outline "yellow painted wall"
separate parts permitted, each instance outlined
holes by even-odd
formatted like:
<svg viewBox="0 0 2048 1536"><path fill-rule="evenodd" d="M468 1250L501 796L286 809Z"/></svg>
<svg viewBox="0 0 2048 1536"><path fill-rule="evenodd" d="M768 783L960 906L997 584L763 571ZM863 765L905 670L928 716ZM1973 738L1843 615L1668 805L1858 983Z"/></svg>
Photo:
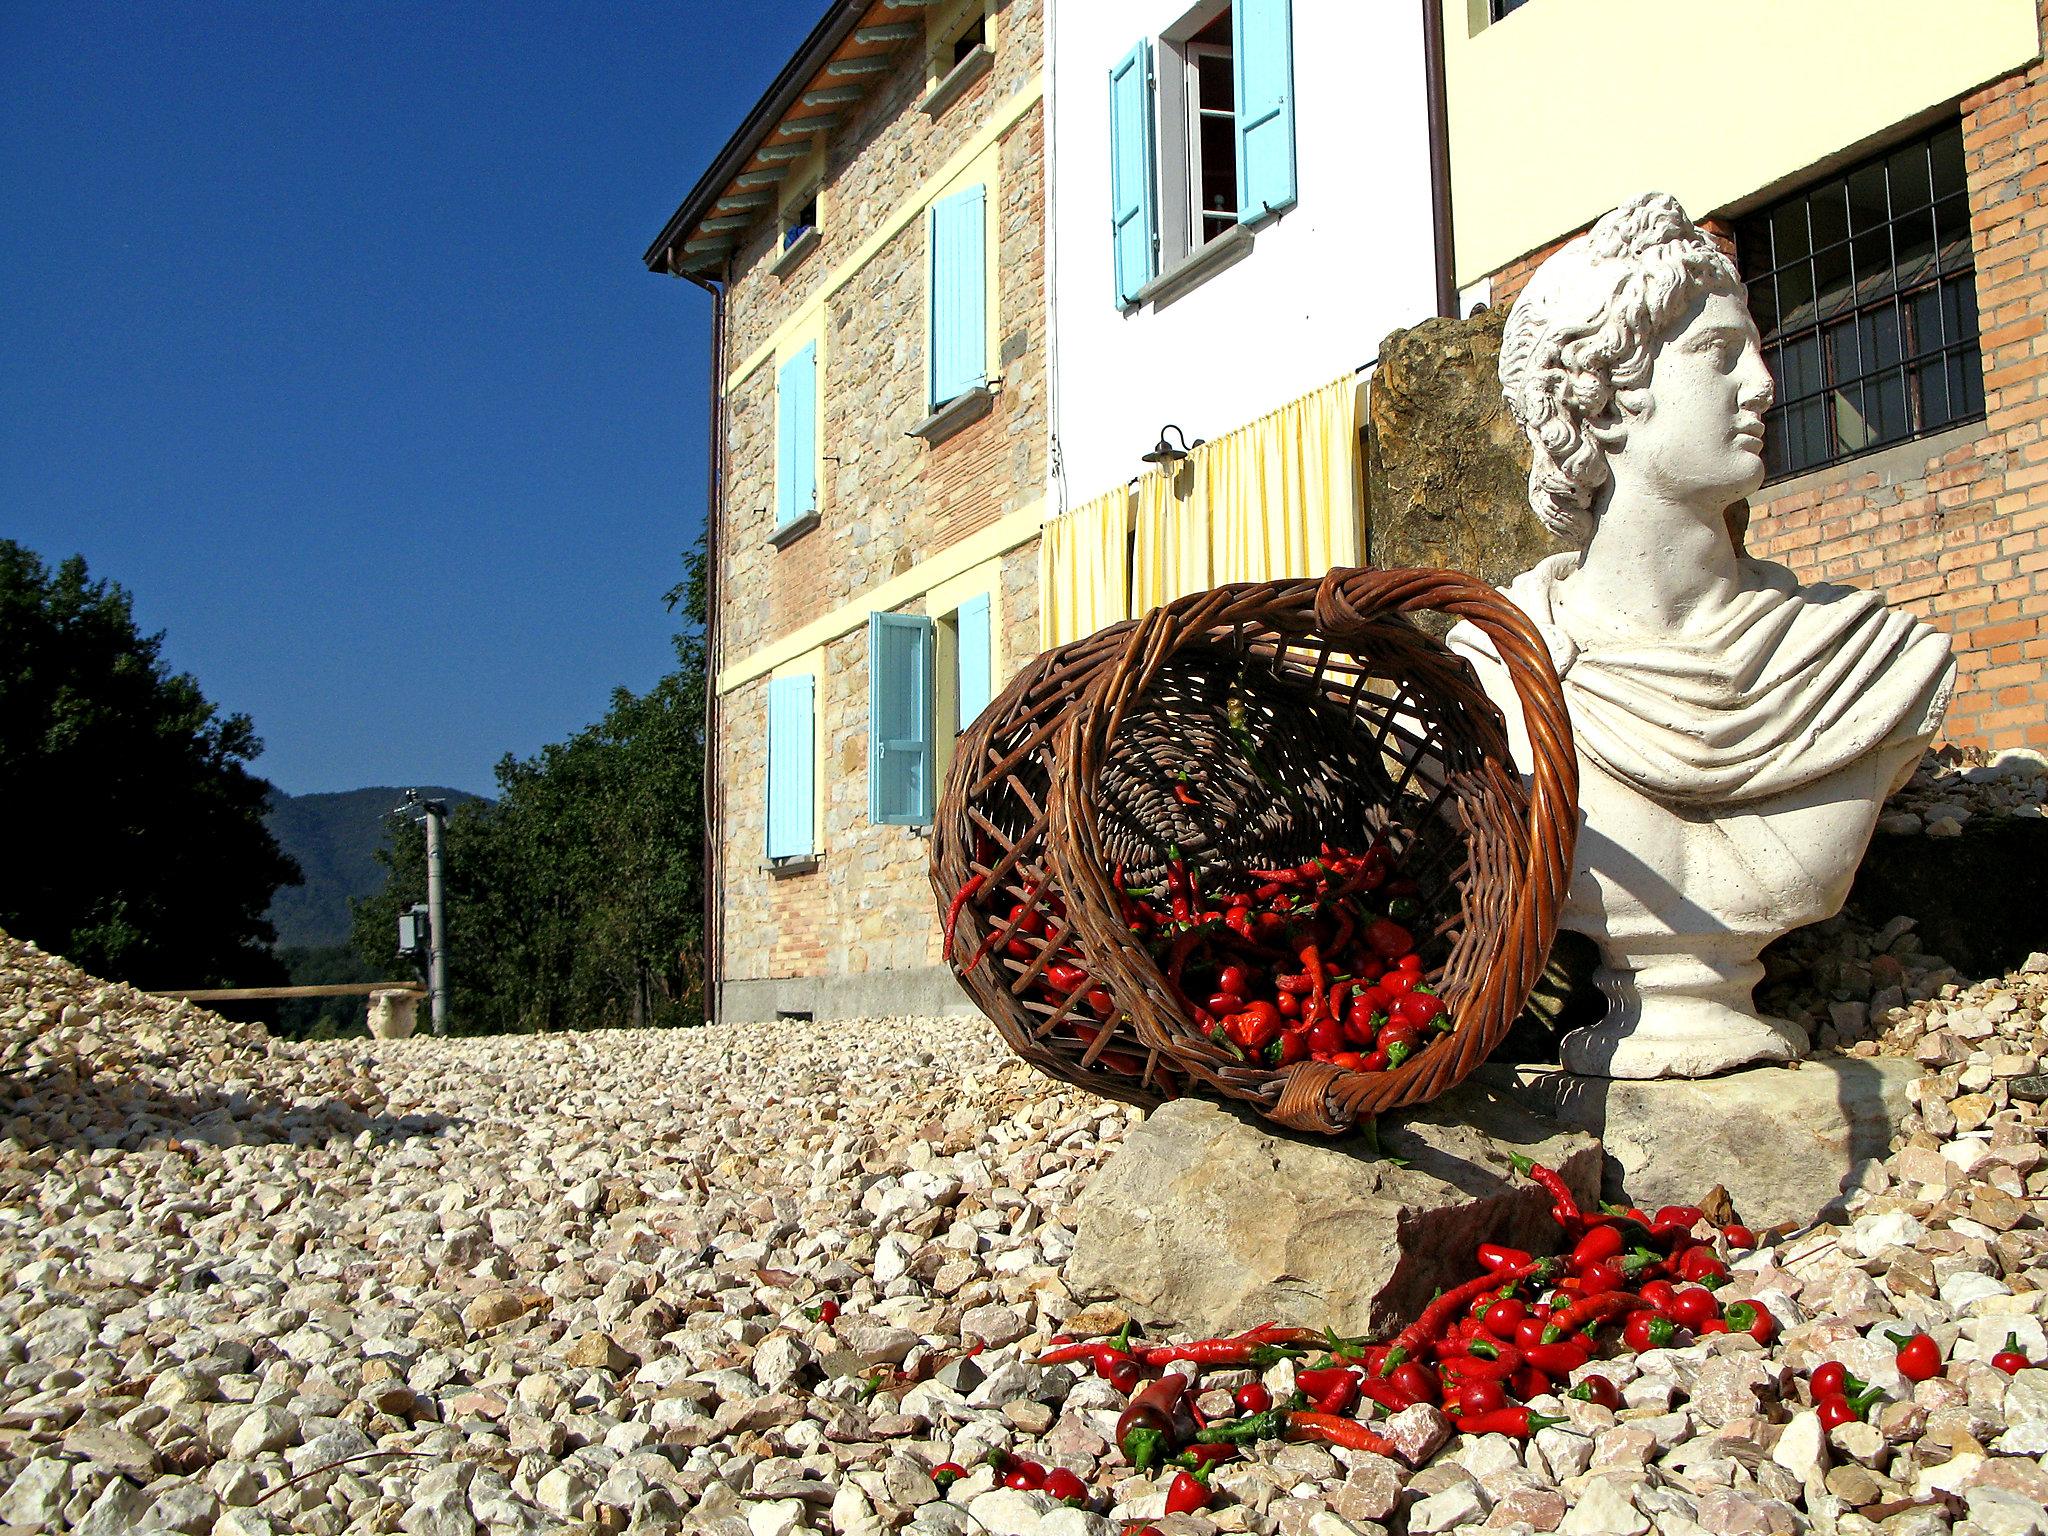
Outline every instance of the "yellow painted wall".
<svg viewBox="0 0 2048 1536"><path fill-rule="evenodd" d="M1697 219L1802 181L1810 169L2041 57L2034 0L1531 0L1498 23L1485 24L1486 0L1443 0L1458 281L1465 285L1577 228L1643 190L1671 191Z"/></svg>

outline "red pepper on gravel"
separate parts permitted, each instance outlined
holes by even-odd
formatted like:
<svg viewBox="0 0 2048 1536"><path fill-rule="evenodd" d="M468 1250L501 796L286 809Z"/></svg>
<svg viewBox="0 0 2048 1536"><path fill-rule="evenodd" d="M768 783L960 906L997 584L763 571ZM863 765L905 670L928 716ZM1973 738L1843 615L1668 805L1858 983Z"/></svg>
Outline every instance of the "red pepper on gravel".
<svg viewBox="0 0 2048 1536"><path fill-rule="evenodd" d="M1619 1390L1608 1377L1598 1374L1590 1374L1584 1378L1565 1395L1613 1410L1619 1410L1624 1401Z"/></svg>
<svg viewBox="0 0 2048 1536"><path fill-rule="evenodd" d="M1752 1302L1739 1301L1728 1305L1723 1314L1723 1320L1729 1330L1748 1334L1762 1344L1769 1345L1777 1335L1777 1322L1768 1310Z"/></svg>
<svg viewBox="0 0 2048 1536"><path fill-rule="evenodd" d="M1169 1515L1199 1512L1209 1506L1213 1494L1204 1480L1206 1472L1183 1470L1176 1473L1168 1489L1165 1504L1165 1513Z"/></svg>
<svg viewBox="0 0 2048 1536"><path fill-rule="evenodd" d="M1270 1392L1262 1383L1255 1381L1240 1386L1234 1395L1235 1406L1242 1415L1254 1415L1265 1412L1272 1407L1272 1397Z"/></svg>
<svg viewBox="0 0 2048 1536"><path fill-rule="evenodd" d="M930 1477L942 1494L958 1479L967 1475L965 1468L954 1462L948 1461L939 1464L932 1469Z"/></svg>
<svg viewBox="0 0 2048 1536"><path fill-rule="evenodd" d="M1898 1349L1895 1363L1900 1373L1910 1381L1917 1382L1928 1380L1942 1373L1943 1363L1939 1347L1933 1338L1924 1332L1910 1335L1895 1333L1888 1330L1885 1335Z"/></svg>
<svg viewBox="0 0 2048 1536"><path fill-rule="evenodd" d="M1186 1389L1188 1378L1178 1374L1168 1374L1151 1383L1132 1400L1118 1420L1115 1437L1118 1447L1139 1471L1146 1471L1161 1458L1168 1447L1173 1432L1172 1415Z"/></svg>
<svg viewBox="0 0 2048 1536"><path fill-rule="evenodd" d="M1640 1305L1640 1297L1630 1292L1616 1290L1582 1298L1551 1317L1544 1330L1542 1343L1557 1343L1610 1317L1623 1313Z"/></svg>
<svg viewBox="0 0 2048 1536"><path fill-rule="evenodd" d="M1314 1413L1293 1413L1288 1416L1288 1438L1318 1440L1338 1447L1391 1457L1397 1455L1397 1449L1391 1441L1352 1419Z"/></svg>
<svg viewBox="0 0 2048 1536"><path fill-rule="evenodd" d="M1468 1416L1458 1421L1462 1432L1472 1435L1499 1434L1525 1440L1544 1428L1565 1422L1564 1417L1542 1414L1523 1406L1513 1406L1494 1412Z"/></svg>
<svg viewBox="0 0 2048 1536"><path fill-rule="evenodd" d="M1040 1491L1061 1503L1077 1507L1088 1503L1089 1495L1087 1487L1072 1470L1060 1466L1047 1472Z"/></svg>
<svg viewBox="0 0 2048 1536"><path fill-rule="evenodd" d="M1837 1361L1827 1361L1812 1371L1809 1384L1812 1396L1816 1402L1830 1396L1845 1396L1852 1391L1861 1392L1866 1384L1848 1372L1846 1366Z"/></svg>
<svg viewBox="0 0 2048 1536"><path fill-rule="evenodd" d="M1624 1347L1634 1353L1670 1347L1676 1339L1677 1326L1670 1318L1655 1311L1645 1309L1631 1313L1625 1321L1622 1336Z"/></svg>
<svg viewBox="0 0 2048 1536"><path fill-rule="evenodd" d="M2009 1375L2017 1374L2021 1370L2033 1368L2025 1354L2020 1351L2016 1333L2009 1333L2003 1349L1992 1356L1990 1363L1993 1367Z"/></svg>

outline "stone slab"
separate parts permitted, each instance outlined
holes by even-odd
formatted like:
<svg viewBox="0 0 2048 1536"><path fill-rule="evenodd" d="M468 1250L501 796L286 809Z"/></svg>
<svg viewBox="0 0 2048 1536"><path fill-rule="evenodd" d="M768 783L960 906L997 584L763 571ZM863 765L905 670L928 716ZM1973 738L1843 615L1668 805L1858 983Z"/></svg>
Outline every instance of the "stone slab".
<svg viewBox="0 0 2048 1536"><path fill-rule="evenodd" d="M1501 1093L1468 1083L1419 1112L1381 1121L1379 1159L1355 1136L1339 1142L1290 1135L1262 1120L1203 1099L1182 1099L1159 1109L1132 1131L1083 1196L1066 1283L1081 1298L1115 1300L1145 1323L1210 1334L1275 1320L1359 1335L1411 1319L1438 1287L1469 1277L1475 1245L1490 1239L1547 1252L1558 1239L1544 1196L1511 1172L1510 1150L1558 1168L1587 1197L1598 1182L1602 1154L1596 1140L1540 1117Z"/></svg>
<svg viewBox="0 0 2048 1536"><path fill-rule="evenodd" d="M1788 1067L1762 1067L1705 1079L1636 1081L1576 1076L1556 1068L1485 1065L1476 1079L1507 1089L1536 1110L1600 1138L1608 1154L1604 1196L1629 1199L1647 1208L1666 1203L1694 1203L1717 1183L1727 1188L1742 1219L1753 1227L1806 1222L1841 1213L1844 1181L1862 1162L1884 1158L1907 1107L1906 1087L1920 1072L1914 1063L1894 1058L1823 1057Z"/></svg>

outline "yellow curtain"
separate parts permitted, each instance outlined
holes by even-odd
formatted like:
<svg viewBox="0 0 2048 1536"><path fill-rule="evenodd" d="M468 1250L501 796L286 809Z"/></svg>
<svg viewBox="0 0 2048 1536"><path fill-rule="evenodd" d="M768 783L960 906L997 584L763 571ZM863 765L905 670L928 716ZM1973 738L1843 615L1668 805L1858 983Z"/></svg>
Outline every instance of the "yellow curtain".
<svg viewBox="0 0 2048 1536"><path fill-rule="evenodd" d="M1143 476L1138 485L1133 603L1139 613L1161 601L1221 583L1319 575L1334 565L1357 564L1362 554L1363 505L1359 451L1359 391L1357 377L1349 374L1197 449L1176 473Z"/></svg>
<svg viewBox="0 0 2048 1536"><path fill-rule="evenodd" d="M1046 523L1039 546L1041 648L1048 648L1086 636L1103 627L1130 617L1130 555L1131 507L1129 487L1120 486Z"/></svg>

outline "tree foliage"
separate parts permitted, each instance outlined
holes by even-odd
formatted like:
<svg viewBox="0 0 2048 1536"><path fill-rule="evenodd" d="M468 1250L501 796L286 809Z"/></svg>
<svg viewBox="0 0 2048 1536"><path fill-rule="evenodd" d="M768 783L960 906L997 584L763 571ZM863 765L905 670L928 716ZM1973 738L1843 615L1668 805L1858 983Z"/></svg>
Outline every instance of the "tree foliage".
<svg viewBox="0 0 2048 1536"><path fill-rule="evenodd" d="M268 947L275 937L264 915L277 888L301 878L262 822L270 787L245 767L262 751L248 716L219 714L190 675L170 672L160 655L162 636L138 633L129 594L115 583L91 581L83 557L68 558L52 572L35 553L10 540L0 540L0 804L8 807L14 840L0 884L0 926L98 974L150 987L266 984L284 975Z"/></svg>
<svg viewBox="0 0 2048 1536"><path fill-rule="evenodd" d="M690 1022L701 1018L703 733L705 685L703 561L701 551L686 558L687 578L669 597L691 623L675 640L678 667L642 695L617 689L601 722L528 758L504 757L496 767L497 800L456 806L448 819L443 853L451 1025L459 1033L480 1033ZM365 960L389 961L399 912L426 897L422 830L399 817L385 862L390 873L383 892L355 906L355 945Z"/></svg>

